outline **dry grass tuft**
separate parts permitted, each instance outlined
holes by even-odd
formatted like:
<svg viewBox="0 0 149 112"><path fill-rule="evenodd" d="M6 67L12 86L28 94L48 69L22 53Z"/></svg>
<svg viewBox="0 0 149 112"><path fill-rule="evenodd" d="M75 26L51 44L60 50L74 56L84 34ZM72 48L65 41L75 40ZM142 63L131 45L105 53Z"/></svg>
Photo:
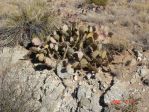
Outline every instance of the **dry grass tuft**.
<svg viewBox="0 0 149 112"><path fill-rule="evenodd" d="M110 43L116 47L120 49L128 49L130 46L129 42L130 44L129 40L125 39L125 38L113 36L110 40Z"/></svg>
<svg viewBox="0 0 149 112"><path fill-rule="evenodd" d="M26 47L33 37L38 37L43 38L48 34L54 29L58 29L57 28L59 25L58 21L60 20L54 11L54 10L49 7L53 4L51 4L41 0L31 0L33 1L11 2L7 2L8 5L13 6L17 9L12 12L10 11L6 12L8 13L3 13L2 12L0 21L3 21L4 24L0 27L0 45L1 47L9 45L8 46L16 45L14 44L18 43L21 44Z"/></svg>
<svg viewBox="0 0 149 112"><path fill-rule="evenodd" d="M108 0L87 0L88 3L93 3L97 5L104 6L106 6L108 2Z"/></svg>
<svg viewBox="0 0 149 112"><path fill-rule="evenodd" d="M134 3L133 2L132 7L138 10L149 10L149 2L145 2L147 3Z"/></svg>

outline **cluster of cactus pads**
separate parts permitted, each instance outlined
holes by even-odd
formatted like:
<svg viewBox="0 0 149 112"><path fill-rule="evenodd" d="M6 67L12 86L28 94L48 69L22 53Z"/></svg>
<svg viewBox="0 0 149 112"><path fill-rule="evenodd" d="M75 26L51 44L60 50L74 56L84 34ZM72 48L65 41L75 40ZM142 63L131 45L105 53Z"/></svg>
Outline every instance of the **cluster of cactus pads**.
<svg viewBox="0 0 149 112"><path fill-rule="evenodd" d="M56 68L57 64L61 62L63 62L63 66L71 65L72 68L77 69L85 69L85 70L98 72L98 67L103 66L107 66L109 62L113 61L112 60L111 49L110 51L107 47L106 49L106 42L103 40L108 40L109 33L103 30L104 28L94 26L90 26L83 24L72 23L71 25L63 25L63 27L58 30L53 32L51 35L47 36L47 38L41 40L40 38L36 37L32 39L32 43L33 45L30 49L31 52L34 56L39 62L44 64L49 67L54 68Z"/></svg>

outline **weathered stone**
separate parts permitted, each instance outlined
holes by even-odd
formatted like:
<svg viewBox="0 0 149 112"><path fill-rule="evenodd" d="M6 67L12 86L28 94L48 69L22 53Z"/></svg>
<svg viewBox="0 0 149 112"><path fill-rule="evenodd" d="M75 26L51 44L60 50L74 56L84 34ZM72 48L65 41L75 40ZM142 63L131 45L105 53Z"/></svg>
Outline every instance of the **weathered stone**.
<svg viewBox="0 0 149 112"><path fill-rule="evenodd" d="M80 101L82 97L90 98L91 96L91 88L87 85L81 85L80 87L79 85L77 96L77 97Z"/></svg>
<svg viewBox="0 0 149 112"><path fill-rule="evenodd" d="M40 112L48 112L46 108L44 107L43 106L40 110Z"/></svg>
<svg viewBox="0 0 149 112"><path fill-rule="evenodd" d="M105 95L104 98L105 103L110 104L112 100L121 100L123 95L124 95L127 90L127 88L129 84L129 82L123 82L117 81L119 82L115 82L115 83Z"/></svg>
<svg viewBox="0 0 149 112"><path fill-rule="evenodd" d="M74 69L70 67L72 66L68 65L65 69L65 67L63 67L62 62L60 62L57 67L57 75L61 78L69 78L74 75Z"/></svg>
<svg viewBox="0 0 149 112"><path fill-rule="evenodd" d="M143 68L140 70L140 74L138 74L142 77L149 76L149 69L147 68Z"/></svg>
<svg viewBox="0 0 149 112"><path fill-rule="evenodd" d="M80 103L81 106L84 107L82 106L89 107L90 105L90 100L87 98L83 98L85 97L81 98Z"/></svg>

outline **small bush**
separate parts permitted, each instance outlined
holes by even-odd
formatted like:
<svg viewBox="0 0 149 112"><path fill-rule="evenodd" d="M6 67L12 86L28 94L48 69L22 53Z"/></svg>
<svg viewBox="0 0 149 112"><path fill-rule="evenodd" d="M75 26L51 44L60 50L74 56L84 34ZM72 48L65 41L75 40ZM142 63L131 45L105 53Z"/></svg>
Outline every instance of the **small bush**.
<svg viewBox="0 0 149 112"><path fill-rule="evenodd" d="M93 3L97 5L104 6L106 6L108 2L108 0L88 0L89 3Z"/></svg>

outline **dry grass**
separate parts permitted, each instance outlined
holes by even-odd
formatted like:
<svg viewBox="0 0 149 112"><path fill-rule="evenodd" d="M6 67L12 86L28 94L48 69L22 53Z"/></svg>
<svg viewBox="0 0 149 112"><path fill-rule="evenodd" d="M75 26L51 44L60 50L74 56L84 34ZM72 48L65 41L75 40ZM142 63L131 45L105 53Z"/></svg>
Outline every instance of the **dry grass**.
<svg viewBox="0 0 149 112"><path fill-rule="evenodd" d="M149 16L147 11L142 11L144 12L140 12L138 15L139 20L143 23L147 23L145 22L149 23Z"/></svg>
<svg viewBox="0 0 149 112"><path fill-rule="evenodd" d="M93 3L97 5L104 6L106 6L108 2L108 0L87 0L88 3Z"/></svg>
<svg viewBox="0 0 149 112"><path fill-rule="evenodd" d="M130 45L129 42L130 44L129 40L126 39L122 37L113 36L110 40L110 43L120 49L127 49L131 46Z"/></svg>
<svg viewBox="0 0 149 112"><path fill-rule="evenodd" d="M132 7L138 10L149 10L149 2L148 1L145 3L134 3L133 2Z"/></svg>
<svg viewBox="0 0 149 112"><path fill-rule="evenodd" d="M51 2L47 3L46 1L39 0L35 0L29 1L25 0L27 1L11 2L5 2L7 5L12 6L7 9L6 7L3 7L3 12L1 13L1 17L0 21L3 22L3 26L2 24L0 28L0 46L5 46L9 45L11 46L16 44L17 43L21 44L26 47L31 40L34 36L38 37L43 38L50 33L53 29L57 29L57 28L60 24L59 22L60 20L52 8L52 4ZM4 41L1 42L1 39L2 40ZM13 11L10 10L14 9L13 10ZM10 8L13 7L12 9Z"/></svg>

